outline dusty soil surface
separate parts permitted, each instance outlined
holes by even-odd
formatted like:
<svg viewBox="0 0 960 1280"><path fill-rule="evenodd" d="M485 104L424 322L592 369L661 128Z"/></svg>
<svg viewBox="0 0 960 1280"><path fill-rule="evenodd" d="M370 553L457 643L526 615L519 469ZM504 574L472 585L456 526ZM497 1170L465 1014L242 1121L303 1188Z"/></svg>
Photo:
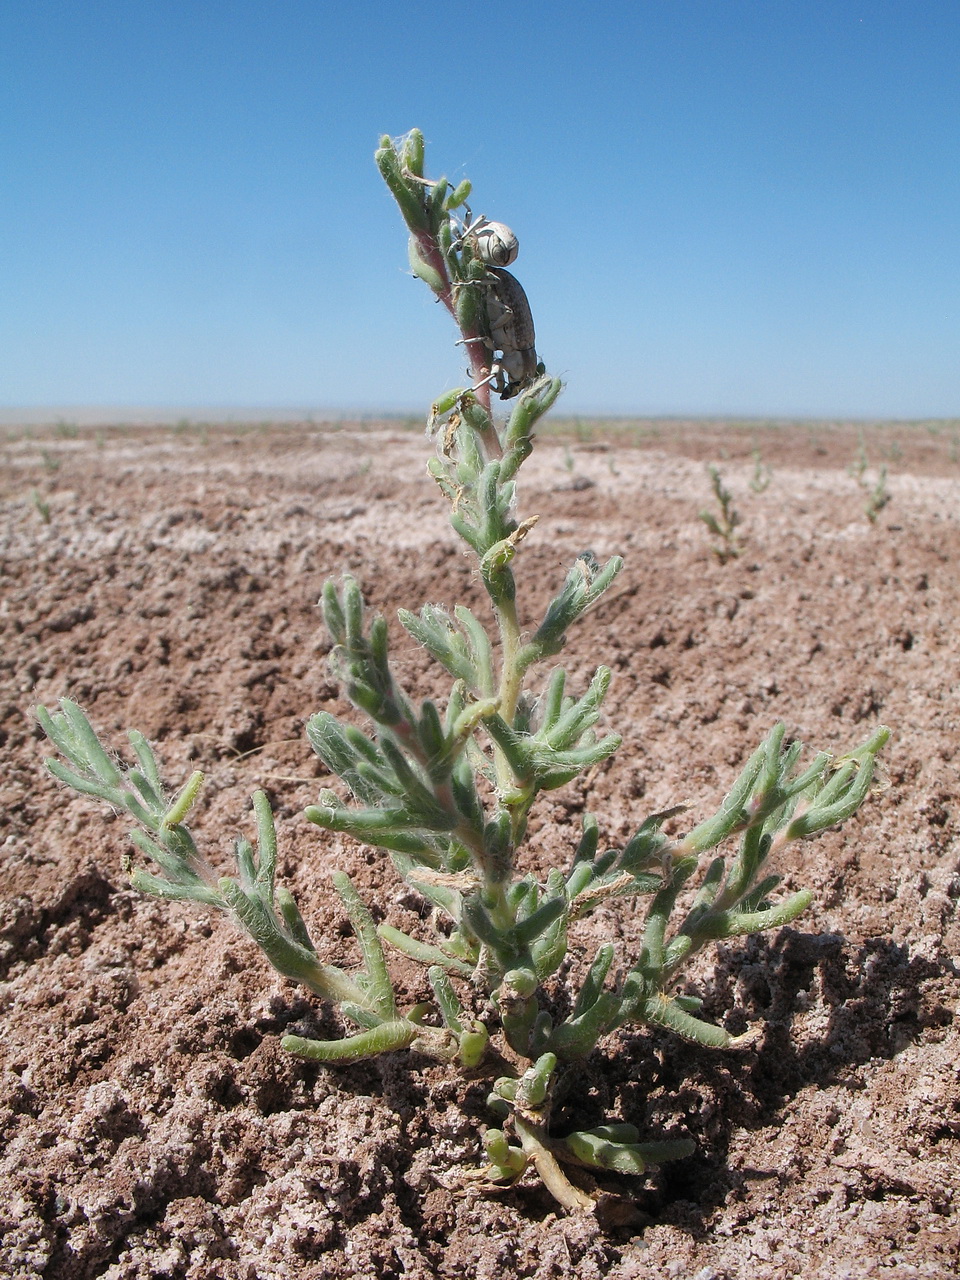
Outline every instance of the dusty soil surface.
<svg viewBox="0 0 960 1280"><path fill-rule="evenodd" d="M960 1036L957 1029L960 687L960 438L951 426L874 427L863 434L871 481L886 462L892 499L871 525L851 465L860 441L852 425L622 424L607 434L574 422L569 439L548 438L526 468L521 513L542 515L520 553L521 606L533 621L577 552L624 553L628 565L612 593L574 633L565 663L581 686L600 659L616 672L607 721L626 738L620 753L585 782L549 796L532 827L531 864L566 863L586 804L610 843L622 842L648 813L687 800L693 821L712 811L743 760L778 717L811 747L845 751L882 721L893 727L880 790L843 829L787 851L786 888L812 887L816 905L790 929L718 950L691 976L711 1016L734 1030L763 1025L753 1049L725 1054L693 1048L665 1034L620 1033L602 1046L575 1089L577 1121L632 1120L647 1135L694 1136L697 1153L645 1179L603 1182L624 1199L602 1216L565 1217L534 1184L484 1196L461 1173L476 1162L487 1084L401 1053L334 1071L286 1058L277 1045L286 1028L336 1034L335 1020L283 979L219 916L138 896L125 883L126 824L45 777L32 707L71 695L119 748L132 725L157 741L171 783L199 766L208 776L198 827L225 872L234 835L251 829L250 791L266 787L278 810L282 870L327 958L350 965L354 943L328 876L343 866L393 924L417 931L420 905L377 855L311 827L300 814L326 781L302 734L306 717L321 707L340 709L316 602L328 575L355 572L375 608L480 601L478 584L448 529L442 499L426 475L423 435L391 426L9 432L1 442L0 959L2 966L0 1274L61 1280L316 1280L328 1276L737 1280L946 1277L960 1272ZM703 461L718 461L742 515L743 555L721 565L696 514L710 500ZM397 660L412 694L443 693L442 675L393 622ZM640 926L627 905L596 924L628 953ZM421 999L425 980L405 961L394 968L405 998ZM763 493L750 489L756 447L773 474Z"/></svg>

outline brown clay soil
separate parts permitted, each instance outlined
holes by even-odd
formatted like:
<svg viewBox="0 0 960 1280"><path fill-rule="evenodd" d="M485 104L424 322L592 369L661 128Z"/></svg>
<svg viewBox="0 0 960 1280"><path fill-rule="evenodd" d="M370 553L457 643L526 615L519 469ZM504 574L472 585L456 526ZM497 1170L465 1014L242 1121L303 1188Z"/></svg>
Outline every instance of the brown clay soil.
<svg viewBox="0 0 960 1280"><path fill-rule="evenodd" d="M578 551L626 555L623 577L571 638L565 661L578 687L601 659L615 669L607 719L626 739L618 755L584 782L547 796L532 827L531 866L567 862L585 804L598 815L605 840L621 843L647 814L685 800L695 821L713 810L738 767L777 718L812 747L844 752L883 721L894 727L878 792L843 829L787 849L785 887L812 887L816 904L789 929L720 947L690 976L710 1016L734 1030L763 1026L755 1046L723 1055L645 1031L618 1033L590 1060L574 1090L569 1119L594 1124L608 1116L635 1122L647 1137L692 1135L697 1153L644 1179L602 1179L605 1213L565 1217L536 1184L485 1195L470 1183L488 1084L402 1053L332 1071L285 1057L277 1045L286 1028L336 1035L336 1020L271 970L224 918L136 895L124 880L127 824L45 777L32 708L71 695L118 747L132 725L156 741L171 782L206 771L198 828L226 872L233 836L252 827L248 795L262 785L277 806L283 880L294 892L326 959L352 964L354 943L328 876L342 866L394 925L418 931L420 905L378 855L313 829L300 815L327 779L302 736L306 717L321 706L341 710L316 603L326 577L351 570L392 624L398 668L414 696L443 692L442 676L394 623L397 606L480 601L478 584L447 526L442 497L425 474L422 434L386 425L10 431L2 441L0 720L0 961L2 965L0 1274L61 1280L317 1280L321 1277L499 1277L730 1280L950 1277L960 1272L960 1036L957 1029L960 686L960 443L955 426L870 426L863 435L872 477L885 460L892 500L871 525L849 466L858 453L858 428L848 424L572 424L570 439L547 438L525 469L521 514L542 516L518 557L523 610L533 621ZM721 565L696 514L709 500L704 461L718 461L743 517L744 555ZM634 947L639 924L629 906L599 915L593 931ZM405 960L394 969L405 1000L427 994L421 973ZM766 491L751 491L754 447L773 471Z"/></svg>

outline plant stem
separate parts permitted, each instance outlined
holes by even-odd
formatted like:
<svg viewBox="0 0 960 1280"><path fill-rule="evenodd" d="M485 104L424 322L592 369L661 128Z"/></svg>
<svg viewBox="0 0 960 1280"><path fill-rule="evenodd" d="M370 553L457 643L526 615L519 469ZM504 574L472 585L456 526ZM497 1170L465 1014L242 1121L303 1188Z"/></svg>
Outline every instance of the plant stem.
<svg viewBox="0 0 960 1280"><path fill-rule="evenodd" d="M515 1127L524 1152L533 1162L544 1184L557 1201L566 1208L573 1211L594 1208L594 1202L592 1198L571 1183L564 1173L555 1157L549 1149L545 1126L542 1120L536 1120L529 1113L523 1117L518 1111L514 1116Z"/></svg>
<svg viewBox="0 0 960 1280"><path fill-rule="evenodd" d="M428 231L416 231L415 236L420 254L424 260L441 278L443 285L437 293L438 298L450 313L460 330L469 365L469 371L477 400L491 417L491 386L488 380L491 370L489 362L490 354L480 334L460 325L454 302L454 286L450 280L447 264L435 238ZM481 433L481 440L488 459L494 459L502 456L502 447L493 425Z"/></svg>

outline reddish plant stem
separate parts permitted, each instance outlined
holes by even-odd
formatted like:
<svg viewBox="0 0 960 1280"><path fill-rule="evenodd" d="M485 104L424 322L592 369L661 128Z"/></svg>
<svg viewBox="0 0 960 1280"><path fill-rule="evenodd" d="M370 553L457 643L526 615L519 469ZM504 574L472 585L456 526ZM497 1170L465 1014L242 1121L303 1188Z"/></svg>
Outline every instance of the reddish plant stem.
<svg viewBox="0 0 960 1280"><path fill-rule="evenodd" d="M425 231L417 231L415 235L421 258L438 273L443 284L436 295L452 316L461 333L477 400L492 418L491 400L489 352L481 336L477 333L463 328L460 324L455 307L452 284L444 257L434 237ZM492 426L481 434L481 440L487 457L492 459L502 457L502 448L496 432Z"/></svg>

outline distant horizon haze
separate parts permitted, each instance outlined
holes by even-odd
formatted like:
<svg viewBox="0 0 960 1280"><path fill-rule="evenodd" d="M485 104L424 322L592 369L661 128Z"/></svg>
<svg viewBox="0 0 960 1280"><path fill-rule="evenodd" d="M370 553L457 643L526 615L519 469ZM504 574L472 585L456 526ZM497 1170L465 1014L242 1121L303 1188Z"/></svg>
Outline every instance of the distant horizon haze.
<svg viewBox="0 0 960 1280"><path fill-rule="evenodd" d="M53 405L49 406L0 406L0 428L75 426L79 428L100 427L175 426L181 423L216 426L300 423L402 421L426 421L426 411L398 408L274 405ZM911 417L885 417L839 414L814 415L767 413L643 413L564 412L561 400L546 422L568 423L583 420L599 423L635 422L682 423L691 422L770 425L787 427L802 424L847 424L915 426L955 426L960 423L960 414Z"/></svg>

